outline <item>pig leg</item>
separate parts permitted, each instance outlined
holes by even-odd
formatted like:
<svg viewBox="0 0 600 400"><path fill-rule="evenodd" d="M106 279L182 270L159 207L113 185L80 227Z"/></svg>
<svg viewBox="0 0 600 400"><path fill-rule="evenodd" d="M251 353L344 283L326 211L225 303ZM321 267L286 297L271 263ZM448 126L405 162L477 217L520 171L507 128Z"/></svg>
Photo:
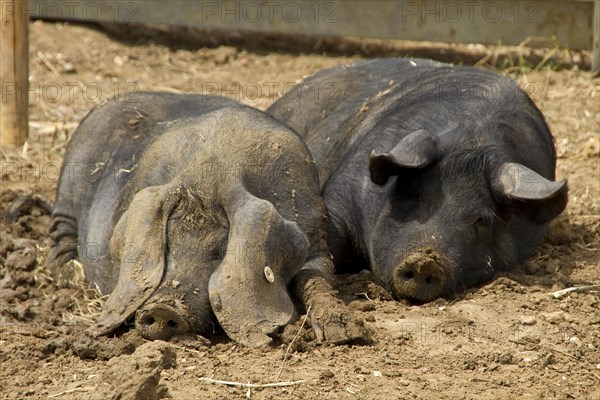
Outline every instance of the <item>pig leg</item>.
<svg viewBox="0 0 600 400"><path fill-rule="evenodd" d="M309 315L310 321L318 342L327 342L335 344L351 343L356 344L365 344L371 341L369 330L365 327L363 321L354 317L343 302L337 295L331 284L333 277L329 271L333 270L332 260L325 254L320 254L309 259L300 272L296 275L294 283L297 297L301 300L307 310L310 308Z"/></svg>

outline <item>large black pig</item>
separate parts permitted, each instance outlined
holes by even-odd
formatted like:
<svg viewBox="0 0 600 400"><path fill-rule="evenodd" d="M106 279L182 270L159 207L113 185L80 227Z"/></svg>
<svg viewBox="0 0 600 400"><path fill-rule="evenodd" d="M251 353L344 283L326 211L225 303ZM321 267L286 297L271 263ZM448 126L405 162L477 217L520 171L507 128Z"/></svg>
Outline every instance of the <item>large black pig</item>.
<svg viewBox="0 0 600 400"><path fill-rule="evenodd" d="M267 111L301 134L317 163L328 217L328 240L337 270L369 264L375 277L397 298L427 301L488 280L498 271L511 268L530 256L543 238L548 222L566 208L567 186L565 181L555 182L555 149L553 139L543 116L528 96L510 79L482 69L454 66L421 59L376 59L324 70L306 79L272 105Z"/></svg>
<svg viewBox="0 0 600 400"><path fill-rule="evenodd" d="M147 339L167 339L176 334L191 332L204 334L213 332L217 321L229 336L242 344L257 346L268 343L272 334L292 319L294 307L287 288L290 284L305 307L311 306L311 322L319 339L335 343L365 340L368 334L361 322L353 319L331 288L330 281L333 269L325 240L326 218L313 159L297 135L267 114L220 97L162 93L137 93L119 101L110 101L92 110L73 134L64 157L50 231L53 242L50 255L58 275L66 271L69 260L79 257L83 265L86 279L109 296L94 330L96 334L108 334L135 315L135 326Z"/></svg>

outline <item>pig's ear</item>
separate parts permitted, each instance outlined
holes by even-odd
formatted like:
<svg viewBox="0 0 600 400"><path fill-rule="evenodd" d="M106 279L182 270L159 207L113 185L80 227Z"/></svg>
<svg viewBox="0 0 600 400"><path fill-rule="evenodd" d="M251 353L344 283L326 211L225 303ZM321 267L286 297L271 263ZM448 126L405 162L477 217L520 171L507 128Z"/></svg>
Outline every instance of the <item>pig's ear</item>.
<svg viewBox="0 0 600 400"><path fill-rule="evenodd" d="M404 169L416 169L425 167L433 163L438 157L437 138L424 130L417 130L402 139L390 152L377 154L373 149L370 155L369 167L370 177L373 182L379 186L386 184L390 176L397 175Z"/></svg>
<svg viewBox="0 0 600 400"><path fill-rule="evenodd" d="M129 205L128 210L121 217L114 229L110 244L112 261L119 264L119 276L116 286L108 298L98 319L96 328L91 331L97 335L109 333L127 320L151 295L159 285L163 277L166 267L166 256L167 224L169 216L177 204L179 197L178 192L172 189L170 185L147 187L137 193Z"/></svg>
<svg viewBox="0 0 600 400"><path fill-rule="evenodd" d="M503 163L491 183L492 190L502 201L515 209L518 214L531 221L542 224L547 222L559 215L566 207L568 196L568 189L566 180L556 181L550 181L522 164L514 163Z"/></svg>
<svg viewBox="0 0 600 400"><path fill-rule="evenodd" d="M243 205L228 213L230 229L226 256L210 278L208 288L210 303L219 323L230 338L246 346L257 347L271 342L269 335L290 321L294 313L294 307L286 287L296 273L301 269L308 255L310 244L304 233L295 222L284 219L270 202L249 195Z"/></svg>

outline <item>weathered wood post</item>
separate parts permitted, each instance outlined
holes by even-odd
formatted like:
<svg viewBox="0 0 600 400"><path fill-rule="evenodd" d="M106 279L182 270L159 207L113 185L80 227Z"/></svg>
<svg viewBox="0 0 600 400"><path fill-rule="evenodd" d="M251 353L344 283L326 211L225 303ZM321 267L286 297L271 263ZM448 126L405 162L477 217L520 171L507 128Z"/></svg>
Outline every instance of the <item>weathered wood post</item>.
<svg viewBox="0 0 600 400"><path fill-rule="evenodd" d="M593 31L593 51L592 49L593 56L592 65L592 69L597 75L600 71L600 1L596 0L594 3Z"/></svg>
<svg viewBox="0 0 600 400"><path fill-rule="evenodd" d="M17 146L24 144L28 136L28 27L27 0L0 0L0 131L0 147Z"/></svg>

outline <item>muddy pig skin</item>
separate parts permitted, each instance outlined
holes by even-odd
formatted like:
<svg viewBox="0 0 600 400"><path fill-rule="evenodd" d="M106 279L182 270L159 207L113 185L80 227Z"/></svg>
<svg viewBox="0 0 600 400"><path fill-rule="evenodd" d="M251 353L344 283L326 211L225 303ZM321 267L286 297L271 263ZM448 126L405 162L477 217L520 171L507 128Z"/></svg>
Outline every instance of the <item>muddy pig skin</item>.
<svg viewBox="0 0 600 400"><path fill-rule="evenodd" d="M319 340L338 343L364 340L368 334L361 322L353 319L330 285L333 268L325 239L326 216L313 159L297 135L267 114L220 97L169 93L137 93L118 101L107 102L91 111L73 134L65 155L53 211L51 259L55 274L69 276L69 260L80 258L87 281L109 295L93 332L98 335L110 333L133 317L137 329L148 339L168 339L174 335L190 332L209 335L219 324L232 339L249 346L259 346L269 343L273 334L294 317L294 293L304 309L311 307L310 319Z"/></svg>
<svg viewBox="0 0 600 400"><path fill-rule="evenodd" d="M481 69L437 63L429 60L392 58L371 60L324 70L306 79L273 104L267 111L301 135L316 161L328 216L328 241L337 271L352 270L369 265L377 279L396 297L425 302L489 280L499 271L509 269L531 256L543 238L548 222L565 208L567 201L566 181L554 182L556 157L553 139L542 114L527 95L509 78Z"/></svg>

